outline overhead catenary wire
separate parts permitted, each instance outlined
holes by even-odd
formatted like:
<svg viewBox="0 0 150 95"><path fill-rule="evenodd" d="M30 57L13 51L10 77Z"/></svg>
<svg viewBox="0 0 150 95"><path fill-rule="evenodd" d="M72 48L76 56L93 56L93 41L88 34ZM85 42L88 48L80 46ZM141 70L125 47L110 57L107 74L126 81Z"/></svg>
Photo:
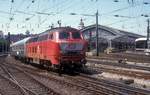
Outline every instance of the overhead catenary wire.
<svg viewBox="0 0 150 95"><path fill-rule="evenodd" d="M76 26L77 21L79 21L78 19L82 18L86 18L85 24L86 23L90 24L95 22L93 17L91 16L94 15L95 11L93 11L97 8L93 8L97 5L99 6L97 7L101 10L103 10L99 4L103 4L104 3L99 0L95 2L94 0L93 1L89 0L88 1L84 0L79 2L79 0L75 1L69 0L60 0L62 1L56 0L43 0L45 1L38 0L34 0L32 3L32 0L27 0L29 1L23 0L19 0L20 4L15 5L17 1L15 0L14 1L12 8L13 7L10 15L10 10L8 13L8 10L4 11L0 11L1 14L5 14L11 17L8 17L13 19L15 20L11 20L12 26L13 24L12 22L16 22L17 19L20 26L25 24L27 25L30 23L32 23L32 25L37 24L41 24L43 27L49 24L53 23L55 24L58 20L65 19L61 21L65 21L64 24L66 25L68 24L69 26L71 21L66 20L69 19L66 17L73 16L69 14L72 12L79 14L71 18L75 18L72 20ZM143 2L145 2L144 0L140 1L138 0L134 2L134 5L130 4L129 5L129 6L124 7L113 10L113 8L109 11L103 12L103 14L100 10L101 19L101 20L105 21L107 15L109 19L110 17L110 24L113 23L112 25L115 25L113 17L114 14L117 13L124 13L129 10L130 10L130 13L124 15L124 14L121 15L123 16L127 16L131 17L132 15L136 16L137 14L139 15L141 11L136 11L139 9L143 10L141 6L140 8L141 4L143 7ZM136 22L136 24L140 23L136 17L133 22ZM125 24L129 22L131 19L126 20L128 21L121 22ZM51 19L55 19L56 21L52 21ZM22 20L22 23L19 22L19 20ZM27 2L24 4L20 2L22 2ZM118 18L119 22L121 18ZM18 8L17 5L21 7ZM86 2L90 2L91 3L86 3ZM146 6L144 6L144 10ZM120 4L118 3L117 3L118 5ZM26 7L30 6L29 7L29 8ZM144 12L145 14L147 13L145 12ZM139 3L136 2L138 1ZM47 6L42 6L45 5ZM20 16L19 18L17 17ZM8 20L10 20L9 18ZM135 20L136 18L137 20ZM120 21L119 23L121 23ZM120 3L120 0L119 1ZM54 3L51 3L52 2ZM79 10L81 11L78 11ZM43 11L45 12L42 12ZM133 12L135 13L132 13ZM7 22L8 24L8 21Z"/></svg>
<svg viewBox="0 0 150 95"><path fill-rule="evenodd" d="M11 4L10 13L10 19L9 17L10 22L7 24L10 25L13 20L14 22L14 16L17 15L16 13L11 10L14 8L15 11L15 7L13 7L14 4L15 3L14 0L11 0ZM23 1L19 4L20 7L21 3L22 5L24 0L21 0ZM16 10L18 9L17 7ZM12 12L13 12L13 13L12 14Z"/></svg>
<svg viewBox="0 0 150 95"><path fill-rule="evenodd" d="M128 6L129 7L121 8L121 9L118 9L111 12L111 13L114 13L114 12L121 11L121 10L124 10L130 8L131 6ZM88 16L87 14L79 14L83 16ZM42 21L45 22L47 18ZM51 15L47 13L47 15ZM57 14L60 14L60 13L57 13ZM48 18L49 16L47 16ZM89 16L91 16L89 15ZM102 14L103 15L103 14Z"/></svg>
<svg viewBox="0 0 150 95"><path fill-rule="evenodd" d="M57 12L53 12L50 14L46 13L42 13L40 14L44 14L48 16L43 20L41 21L40 25L46 22L44 21L47 21L48 17L52 15L59 16L57 15L64 14L61 12L65 11L65 10L70 8L70 6L71 8L73 4L71 0L70 3L70 5L64 8L59 9L59 11L57 8Z"/></svg>

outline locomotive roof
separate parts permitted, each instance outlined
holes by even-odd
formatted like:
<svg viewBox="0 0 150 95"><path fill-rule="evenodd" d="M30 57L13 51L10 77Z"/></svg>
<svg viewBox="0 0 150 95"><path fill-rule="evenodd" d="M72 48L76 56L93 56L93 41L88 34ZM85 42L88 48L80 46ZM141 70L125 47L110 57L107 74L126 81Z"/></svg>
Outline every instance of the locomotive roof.
<svg viewBox="0 0 150 95"><path fill-rule="evenodd" d="M55 31L60 32L66 30L67 30L80 31L80 30L70 27L58 27L50 29L49 29L44 32L43 32L38 35L48 34L46 33L53 32L57 32Z"/></svg>
<svg viewBox="0 0 150 95"><path fill-rule="evenodd" d="M31 37L26 37L28 38L25 38L12 44L11 43L11 47L17 45L22 45L26 43Z"/></svg>

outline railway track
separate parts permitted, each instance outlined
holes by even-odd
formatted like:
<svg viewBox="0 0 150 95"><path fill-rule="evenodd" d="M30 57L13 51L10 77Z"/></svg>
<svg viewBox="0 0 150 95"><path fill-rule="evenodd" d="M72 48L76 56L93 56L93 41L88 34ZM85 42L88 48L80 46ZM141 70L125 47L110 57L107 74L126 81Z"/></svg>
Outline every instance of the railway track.
<svg viewBox="0 0 150 95"><path fill-rule="evenodd" d="M136 69L141 70L150 71L150 67L143 66L139 66L130 64L123 64L116 62L107 62L97 59L87 58L87 60L88 62L94 64L92 63L97 64L99 64L113 66L120 67L130 69Z"/></svg>
<svg viewBox="0 0 150 95"><path fill-rule="evenodd" d="M78 76L75 76L71 77L73 76L64 75L62 76L66 79L65 80L67 79L67 84L66 83L66 81L65 83L63 79L61 83L65 85L65 84L68 85L76 86L77 87L81 88L85 90L85 89L93 92L97 95L97 94L108 95L149 95L150 92L149 91L141 90L143 89L134 88L129 86L114 82L102 79L96 79L84 74L82 74ZM47 76L43 76L42 74L42 77L49 77ZM54 79L55 81L58 79ZM52 72L49 73L52 74ZM60 83L60 80L59 81Z"/></svg>
<svg viewBox="0 0 150 95"><path fill-rule="evenodd" d="M83 91L87 93L85 94L94 95L109 95L105 93L107 92L105 91L106 92L102 92L100 89L100 91L92 89L90 89L84 86L77 84L72 83L74 82L69 82L59 79L55 77L49 76L51 77L46 77L45 75L43 76L38 74L37 71L38 70L33 70L30 68L31 69L27 68L22 68L24 69L19 71L23 72L24 70L24 72L32 74L32 76L33 76L38 79L41 79L42 82L43 80L45 81L54 81L57 83L54 85L58 84L62 84L62 85L67 87L74 88L77 90L80 90L82 93ZM16 70L16 69L20 69L19 68L15 67L12 68ZM119 95L121 94L117 94L115 95ZM44 80L44 79L45 76L45 80ZM16 71L15 73L17 73Z"/></svg>
<svg viewBox="0 0 150 95"><path fill-rule="evenodd" d="M74 90L77 90L82 92L85 91L86 93L86 95L88 94L89 95L149 95L149 92L148 92L135 88L120 84L119 84L115 82L110 81L101 79L99 80L94 79L86 75L81 74L80 76L73 76L63 75L63 76L59 78L54 77L52 76L56 76L56 72L54 75L53 72L47 72L47 71L44 72L44 71L40 73L39 72L38 70L34 70L30 68L31 69L27 68L20 67L24 69L20 70L21 69L17 67L19 66L14 66L16 67L10 67L10 68L15 69L19 69L18 71L14 71L15 73L22 72L30 73L32 78L33 76L36 79L43 81L47 81L47 83L52 83L49 81L54 81L57 83L54 85L59 84L63 85L63 87L67 87L74 88ZM46 75L45 72L48 73ZM9 68L9 66L7 67ZM76 95L78 95L77 93ZM83 95L85 95L84 93Z"/></svg>
<svg viewBox="0 0 150 95"><path fill-rule="evenodd" d="M2 73L2 76L6 77L10 79L15 83L17 83L15 84L19 86L17 87L21 87L20 88L24 93L26 95L60 95L60 94L54 91L46 86L41 82L31 76L30 74L23 71L17 68L14 69L14 68L6 63L1 63L0 67L2 68L5 73Z"/></svg>
<svg viewBox="0 0 150 95"><path fill-rule="evenodd" d="M110 88L111 89L125 93L127 94L125 95L149 95L150 91L148 91L136 88L131 87L123 84L112 81L109 81L102 78L100 79L96 79L90 76L83 74L80 75L83 77L80 77L82 80L92 82L96 84L102 85Z"/></svg>
<svg viewBox="0 0 150 95"><path fill-rule="evenodd" d="M89 94L92 95L107 95L111 94L116 95L125 95L125 94L118 91L118 92L103 86L100 86L96 87L96 84L93 84L91 87L91 83L89 83L87 82L90 87L86 87L88 86L84 84L84 85L78 82L79 83L75 83L74 84L75 80L74 81L70 81L66 80L68 81L59 79L55 78L57 77L48 76L50 77L43 75L41 75L37 73L33 72L33 70L29 69L31 70L26 70L26 72L30 73L35 77L39 79L41 78L42 81L44 77L47 82L48 80L58 82L56 83L61 84L68 87L75 88L77 90L84 91ZM56 73L55 74L56 76ZM65 77L66 79L66 76ZM95 89L96 88L98 89Z"/></svg>
<svg viewBox="0 0 150 95"><path fill-rule="evenodd" d="M149 80L150 78L150 72L147 71L145 72L137 70L125 69L121 68L117 68L109 65L110 66L99 64L89 63L88 66L89 69L92 69L100 73L103 72L107 72L116 74L128 76L137 78L142 79L144 79Z"/></svg>
<svg viewBox="0 0 150 95"><path fill-rule="evenodd" d="M22 91L22 95L37 95L31 91L30 90L26 88L21 86L15 79L7 69L7 67L6 69L3 65L4 60L3 57L6 57L6 55L1 55L2 59L1 57L0 60L0 64L1 62L0 67L0 74L1 78L0 79L5 79L3 80L10 82L8 83L13 84L18 87L18 89L14 88L16 89L12 89L15 91L15 90ZM6 90L6 89L4 91L5 93L1 95L10 95L8 94L12 95L13 93L14 92L10 89ZM8 84L7 86L5 85L1 85L3 86L5 87L0 87L3 88L4 88L6 87L4 86L8 87L6 86L10 87L9 86ZM17 95L17 93L16 92L13 94ZM12 93L7 93L10 91Z"/></svg>
<svg viewBox="0 0 150 95"><path fill-rule="evenodd" d="M38 95L31 90L23 86L21 86L15 78L13 75L12 77L12 75L4 66L0 66L1 68L2 71L3 69L3 73L1 73L1 77L3 77L7 80L15 84L23 91L24 95Z"/></svg>
<svg viewBox="0 0 150 95"><path fill-rule="evenodd" d="M94 95L126 95L126 93L125 93L111 89L105 86L96 84L97 83L93 83L90 81L91 82L85 81L82 79L80 79L75 76L63 75L61 80L60 78L59 80L56 78L51 76L52 75L57 75L56 73L52 72L50 72L48 77L48 74L47 76L43 75L38 75L34 73L34 75L38 76L39 78L39 76L43 78L44 78L48 79L47 78L53 81L56 81L60 84L66 85L66 86L77 89L83 91L87 92L87 94ZM49 77L50 75L51 77Z"/></svg>
<svg viewBox="0 0 150 95"><path fill-rule="evenodd" d="M0 94L3 95L27 95L25 91L21 88L20 87L19 85L12 80L11 80L8 78L1 75L0 76Z"/></svg>
<svg viewBox="0 0 150 95"><path fill-rule="evenodd" d="M99 94L106 95L104 94L108 95L112 94L113 95L147 95L150 93L147 91L143 90L136 88L135 88L125 85L110 81L102 79L98 80L87 75L83 74L79 75L81 76L75 76L71 77L73 76L64 75L62 76L70 80L72 81L67 81L67 83L63 81L64 82L60 82L65 85L66 84L66 85L70 85L79 87L85 89L87 89L88 86L88 90L91 91L95 92L95 93L97 92ZM41 76L42 78L44 77L48 77L46 76ZM54 72L50 72L51 75ZM55 81L58 79L52 79ZM59 80L58 80L59 82L61 81ZM39 76L38 74L37 76Z"/></svg>
<svg viewBox="0 0 150 95"><path fill-rule="evenodd" d="M50 76L40 75L38 74L40 73L37 73L30 69L30 71L28 68L24 68L25 71L29 73L33 73L31 74L35 76L35 77L41 77L42 81L44 77L47 82L48 80L46 79L52 80L50 81L55 81L56 83L61 84L68 87L75 88L77 90L79 90L83 92L84 91L89 94L91 95L95 94L93 95L111 95L109 94L116 95L125 95L127 94L119 91L117 91L113 89L111 89L106 86L101 85L97 85L97 84L84 81L84 82L83 84L83 80L79 79L75 78L77 79L73 78L76 76L71 77L73 76L63 75L64 78L61 77L61 79L55 78L57 77L52 77L51 74L57 75L55 74L57 73L50 72ZM37 78L39 79L41 78Z"/></svg>
<svg viewBox="0 0 150 95"><path fill-rule="evenodd" d="M123 53L119 52L121 53L115 53L105 54L103 53L98 56L99 57L95 56L89 56L86 58L90 58L101 59L110 60L110 59L114 61L117 60L124 59L128 59L128 61L135 62L148 63L150 62L150 58L149 60L150 54L149 56L136 54L128 53Z"/></svg>

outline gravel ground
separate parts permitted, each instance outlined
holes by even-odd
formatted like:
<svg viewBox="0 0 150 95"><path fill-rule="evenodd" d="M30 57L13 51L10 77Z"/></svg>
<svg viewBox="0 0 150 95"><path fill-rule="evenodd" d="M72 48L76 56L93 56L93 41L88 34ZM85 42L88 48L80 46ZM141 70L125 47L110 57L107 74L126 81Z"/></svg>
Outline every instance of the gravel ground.
<svg viewBox="0 0 150 95"><path fill-rule="evenodd" d="M117 82L124 83L124 81L129 80L134 80L134 83L130 84L130 86L140 88L145 90L149 90L150 92L150 80L140 79L132 77L122 75L114 74L106 72L102 72L104 73L98 74L93 75L93 77L98 78L104 78L108 80L116 81Z"/></svg>
<svg viewBox="0 0 150 95"><path fill-rule="evenodd" d="M150 67L150 63L145 63L133 62L129 62L128 60L127 64L135 65L140 66L146 67Z"/></svg>
<svg viewBox="0 0 150 95"><path fill-rule="evenodd" d="M34 67L30 65L23 64L19 61L17 61L10 56L9 55L6 59L6 61L11 62L12 64L16 63L15 64L22 66L22 68L28 68L34 70L35 70L36 73L46 76L50 77L48 78L43 77L39 76L33 75L32 76L40 81L45 85L61 94L62 95L94 95L93 93L80 89L82 88L77 88L77 87L70 84L65 83L68 82L63 76L61 77L56 75L50 74L52 73L45 70L41 70L38 68ZM124 82L120 81L120 79L132 79L132 78L120 75L110 74L112 73L107 73L103 72L102 74L98 74L92 75L96 78L107 78L107 79L122 83ZM139 80L134 78L134 84L129 84L134 87L138 87L143 89L150 90L149 84L147 83L150 83L150 81L144 80ZM144 87L146 88L143 88L143 86L144 84L145 85ZM56 77L56 81L55 79Z"/></svg>
<svg viewBox="0 0 150 95"><path fill-rule="evenodd" d="M101 71L101 73L93 75L95 78L104 78L115 81L119 82L124 83L124 80L134 80L134 83L130 84L131 86L143 89L148 90L150 91L150 79L139 78L126 76L124 75L111 73L109 72ZM98 64L87 63L87 66L93 66L91 65L98 67L108 68L115 69L124 70L129 71L127 70L132 71L145 73L150 75L150 72L149 71L134 69L130 69L119 67L112 66L108 65L104 65Z"/></svg>
<svg viewBox="0 0 150 95"><path fill-rule="evenodd" d="M53 75L49 73L41 73L41 74L49 77L50 78L46 78L42 77L42 78L38 76L33 75L35 76L33 77L40 79L38 80L45 81L43 83L49 87L55 90L56 90L63 95L92 95L94 94L85 91L81 89L69 84L65 84L64 82L69 82L63 77L61 77ZM59 82L56 80L51 79L52 77L56 78L60 80L62 81L60 82L59 80Z"/></svg>

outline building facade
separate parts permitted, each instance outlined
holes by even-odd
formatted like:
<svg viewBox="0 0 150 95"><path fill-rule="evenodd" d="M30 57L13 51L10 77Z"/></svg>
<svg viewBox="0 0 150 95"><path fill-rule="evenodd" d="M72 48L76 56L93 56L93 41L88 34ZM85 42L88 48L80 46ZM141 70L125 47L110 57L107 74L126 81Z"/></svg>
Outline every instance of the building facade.
<svg viewBox="0 0 150 95"><path fill-rule="evenodd" d="M111 48L116 51L121 51L125 50L134 49L135 47L135 39L140 38L138 37L143 37L143 36L136 34L120 30L109 27L104 26L100 25L98 25L99 47L99 52L104 52L106 49ZM96 46L96 25L89 25L91 26L84 27L81 31L83 34L85 39L88 40L89 44L88 46L89 50L95 50Z"/></svg>

